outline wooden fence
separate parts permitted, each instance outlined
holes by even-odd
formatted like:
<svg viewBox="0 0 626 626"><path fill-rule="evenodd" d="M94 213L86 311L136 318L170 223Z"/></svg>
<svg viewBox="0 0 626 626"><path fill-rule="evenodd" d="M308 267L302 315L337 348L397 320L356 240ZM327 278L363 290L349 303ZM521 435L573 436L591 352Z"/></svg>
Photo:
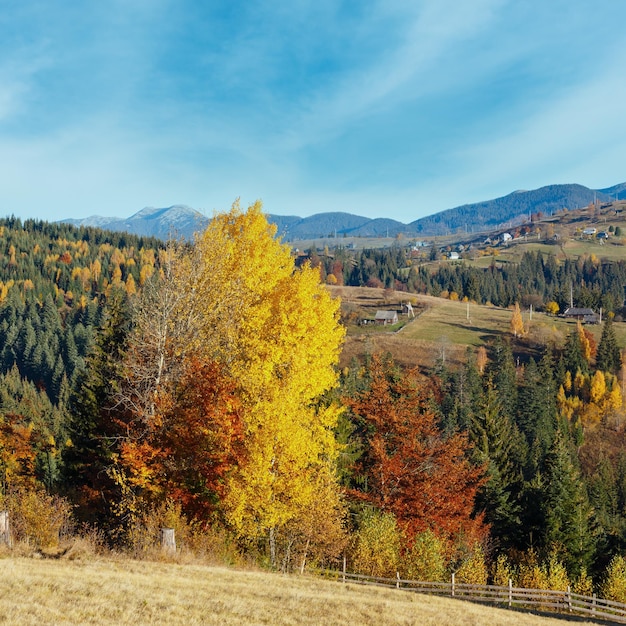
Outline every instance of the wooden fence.
<svg viewBox="0 0 626 626"><path fill-rule="evenodd" d="M454 573L449 583L402 580L398 574L396 579L381 578L335 570L324 570L316 572L325 577L330 577L337 581L401 589L405 591L450 597L483 603L492 603L501 607L534 609L541 611L584 615L599 619L626 624L626 604L598 598L595 594L588 596L572 593L569 587L566 591L520 588L514 587L511 580L507 586L463 584L455 582Z"/></svg>

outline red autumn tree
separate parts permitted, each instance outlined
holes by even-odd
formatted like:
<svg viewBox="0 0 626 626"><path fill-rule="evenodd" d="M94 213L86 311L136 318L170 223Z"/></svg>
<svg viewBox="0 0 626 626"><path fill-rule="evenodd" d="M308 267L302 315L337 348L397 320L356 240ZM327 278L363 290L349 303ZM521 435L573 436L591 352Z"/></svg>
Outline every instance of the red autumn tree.
<svg viewBox="0 0 626 626"><path fill-rule="evenodd" d="M223 375L216 364L193 357L186 360L181 378L171 391L160 395L155 414L142 428L143 432L127 438L121 445L121 460L132 486L141 490L146 497L153 500L168 498L181 503L186 513L205 522L214 515L224 494L225 477L239 459L243 430L238 400L234 392L234 384Z"/></svg>
<svg viewBox="0 0 626 626"><path fill-rule="evenodd" d="M477 490L484 484L484 468L470 464L466 454L470 444L464 433L445 437L438 426L436 417L430 406L431 395L416 370L403 374L394 373L393 368L375 356L370 367L371 383L369 389L347 402L362 427L364 451L357 468L367 488L356 495L393 514L411 539L417 533L430 529L440 537L449 540L462 536L469 544L482 539L487 531L481 516L473 516L474 503Z"/></svg>

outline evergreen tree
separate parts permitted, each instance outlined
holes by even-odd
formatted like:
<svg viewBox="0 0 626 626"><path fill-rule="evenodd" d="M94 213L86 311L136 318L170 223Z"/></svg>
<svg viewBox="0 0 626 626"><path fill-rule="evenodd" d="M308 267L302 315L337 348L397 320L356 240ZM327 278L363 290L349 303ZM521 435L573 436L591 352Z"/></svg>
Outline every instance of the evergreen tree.
<svg viewBox="0 0 626 626"><path fill-rule="evenodd" d="M503 414L511 420L515 418L517 406L517 392L516 371L510 344L499 338L496 341L492 350L491 360L487 369L488 376L492 381L499 400Z"/></svg>
<svg viewBox="0 0 626 626"><path fill-rule="evenodd" d="M573 379L577 372L589 373L588 362L584 356L580 335L578 328L574 328L567 337L564 348L563 355L566 370L570 372Z"/></svg>
<svg viewBox="0 0 626 626"><path fill-rule="evenodd" d="M528 469L531 475L542 467L542 462L553 441L557 425L556 392L550 358L545 356L538 367L532 357L524 369L524 375L519 388L518 413L518 424L526 438L530 456Z"/></svg>
<svg viewBox="0 0 626 626"><path fill-rule="evenodd" d="M621 367L621 353L617 342L613 325L612 317L608 316L604 323L601 339L597 349L596 358L597 368L603 371L616 374Z"/></svg>
<svg viewBox="0 0 626 626"><path fill-rule="evenodd" d="M467 348L467 359L464 366L455 372L443 366L440 372L442 395L440 402L441 426L444 432L449 435L459 431L467 431L474 417L480 409L483 399L482 381L472 349Z"/></svg>
<svg viewBox="0 0 626 626"><path fill-rule="evenodd" d="M523 439L510 419L502 414L500 401L490 381L489 381L479 409L473 414L469 430L470 440L474 446L474 455L477 462L486 465L488 481L477 495L477 510L484 512L485 520L491 529L491 535L499 548L506 549L514 547L518 544L521 531L521 511L519 497L522 487L521 472L520 465L525 457Z"/></svg>
<svg viewBox="0 0 626 626"><path fill-rule="evenodd" d="M562 556L570 574L576 577L583 568L589 569L594 552L597 537L594 526L593 510L590 506L585 486L565 435L559 430L546 459L546 473L545 488L542 497L545 523L544 527L543 544L548 548L556 547L563 552Z"/></svg>
<svg viewBox="0 0 626 626"><path fill-rule="evenodd" d="M601 570L608 564L608 559L614 554L623 552L626 535L626 520L622 514L620 499L620 493L617 474L619 470L609 458L603 455L597 466L591 475L587 479L589 499L594 509L599 528L598 547L597 551L600 556L598 565Z"/></svg>
<svg viewBox="0 0 626 626"><path fill-rule="evenodd" d="M79 519L99 523L102 528L112 531L112 512L118 497L117 487L110 473L121 434L121 423L115 418L114 397L122 376L120 369L130 327L130 316L124 291L118 289L109 301L106 318L97 339L93 352L88 359L88 367L79 377L70 398L70 411L68 428L70 441L63 454L63 476L65 491L75 502Z"/></svg>

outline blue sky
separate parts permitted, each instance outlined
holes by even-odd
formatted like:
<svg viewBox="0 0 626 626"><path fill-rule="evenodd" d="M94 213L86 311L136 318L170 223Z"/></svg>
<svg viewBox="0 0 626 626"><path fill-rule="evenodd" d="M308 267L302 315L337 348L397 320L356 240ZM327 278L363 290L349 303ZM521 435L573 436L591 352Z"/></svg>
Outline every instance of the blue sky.
<svg viewBox="0 0 626 626"><path fill-rule="evenodd" d="M621 32L626 21L626 2L619 0L434 0L332 1L102 0L98 2L2 0L0 15L0 214L53 220L94 215L126 217L147 206L189 205L208 214L228 208L238 196L244 205L261 198L268 213L305 216L320 212L345 211L371 217L390 217L405 222L461 204L499 197L515 190L574 182L598 189L626 181L626 41Z"/></svg>

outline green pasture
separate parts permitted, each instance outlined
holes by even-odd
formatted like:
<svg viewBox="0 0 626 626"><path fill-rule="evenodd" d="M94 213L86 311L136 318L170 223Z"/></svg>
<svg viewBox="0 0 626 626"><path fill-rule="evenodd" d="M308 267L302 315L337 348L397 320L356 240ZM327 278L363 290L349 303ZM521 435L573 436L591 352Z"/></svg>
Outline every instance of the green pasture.
<svg viewBox="0 0 626 626"><path fill-rule="evenodd" d="M443 342L476 347L491 342L498 336L510 338L521 345L526 344L535 348L552 343L558 346L564 342L565 338L576 326L576 322L534 311L531 320L529 310L521 311L527 333L521 338L514 339L509 328L513 310L491 306L485 306L437 298L428 298L423 312L403 328L401 334L405 339L439 343ZM626 323L615 321L614 326L619 346L626 347ZM601 337L602 324L585 326L599 343Z"/></svg>
<svg viewBox="0 0 626 626"><path fill-rule="evenodd" d="M569 258L575 260L582 256L595 255L599 260L615 261L626 260L626 245L622 244L622 240L611 240L607 243L603 244L593 240L572 239L564 242L560 245L551 244L533 241L529 242L519 241L505 247L497 248L497 254L477 257L472 260L468 259L464 261L469 265L482 268L486 268L493 263L518 263L526 251L540 251L544 256L553 255L558 259Z"/></svg>

